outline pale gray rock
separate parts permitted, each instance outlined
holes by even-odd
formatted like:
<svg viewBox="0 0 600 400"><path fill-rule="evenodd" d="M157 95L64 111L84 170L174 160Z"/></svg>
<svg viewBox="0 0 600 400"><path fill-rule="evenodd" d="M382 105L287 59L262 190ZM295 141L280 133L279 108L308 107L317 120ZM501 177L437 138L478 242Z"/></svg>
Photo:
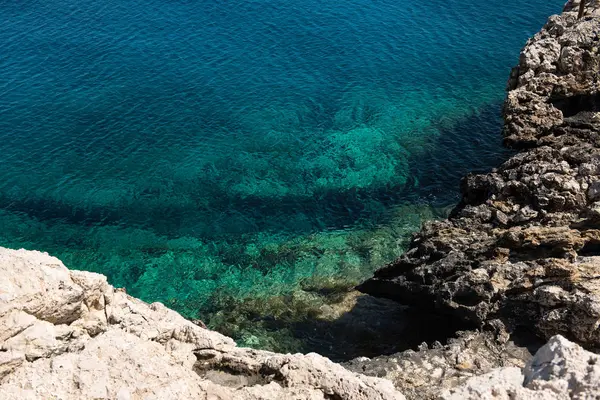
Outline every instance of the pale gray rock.
<svg viewBox="0 0 600 400"><path fill-rule="evenodd" d="M431 346L424 345L417 351L410 350L388 356L382 356L371 359L365 358L356 359L343 364L353 371L379 377L387 378L410 399L419 400L437 399L441 391L458 387L473 377L485 374L503 368L510 367L519 372L531 358L530 352L525 348L517 345L505 337L496 337L489 332L471 332L467 331L460 333L458 338L450 340L447 345L435 344Z"/></svg>
<svg viewBox="0 0 600 400"><path fill-rule="evenodd" d="M497 369L487 374L469 379L460 387L444 391L439 399L448 400L490 400L494 399L519 400L531 400L554 399L562 400L579 399L595 399L600 398L600 357L558 335L551 338L547 344L541 348L523 370L516 368L507 368Z"/></svg>
<svg viewBox="0 0 600 400"><path fill-rule="evenodd" d="M392 400L405 398L389 381L353 373L317 354L286 355L237 347L232 339L196 325L159 303L147 304L109 285L104 276L88 272L68 270L59 260L44 253L0 248L0 400L41 399L212 399L216 400L287 399L366 399Z"/></svg>
<svg viewBox="0 0 600 400"><path fill-rule="evenodd" d="M484 400L501 399L505 400L514 399L513 394L522 387L523 379L523 375L521 369L514 367L496 369L489 373L471 378L460 388L443 392L440 397L444 400Z"/></svg>

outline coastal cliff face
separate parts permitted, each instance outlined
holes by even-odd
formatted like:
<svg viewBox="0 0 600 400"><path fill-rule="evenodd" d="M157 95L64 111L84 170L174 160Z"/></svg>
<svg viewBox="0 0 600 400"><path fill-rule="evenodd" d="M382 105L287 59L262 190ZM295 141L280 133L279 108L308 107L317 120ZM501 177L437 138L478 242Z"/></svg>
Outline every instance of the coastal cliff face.
<svg viewBox="0 0 600 400"><path fill-rule="evenodd" d="M505 111L505 139L518 153L490 174L466 176L462 185L463 200L448 220L428 223L414 238L409 251L359 287L364 293L396 300L415 309L446 314L466 329L445 345L437 343L389 356L354 360L342 366L316 354L288 355L237 347L232 339L189 321L159 303L147 304L109 285L103 275L67 269L59 260L44 253L0 248L0 399L9 399L303 399L427 399L556 399L600 397L600 358L567 339L591 348L600 348L600 10L594 2L583 20L576 20L577 3L566 7L562 15L551 17L545 27L528 42L510 79ZM547 341L534 356L514 339L525 331Z"/></svg>
<svg viewBox="0 0 600 400"><path fill-rule="evenodd" d="M396 261L378 271L373 278L363 283L358 289L370 295L389 298L420 309L425 308L450 315L468 328L490 328L497 333L527 331L545 340L558 333L589 347L600 347L600 128L600 13L597 2L588 5L586 17L577 20L577 4L567 5L563 14L550 17L543 29L528 41L521 53L520 62L511 75L505 108L505 143L520 151L493 172L480 175L469 175L462 181L462 201L448 220L427 223L413 239L409 250Z"/></svg>

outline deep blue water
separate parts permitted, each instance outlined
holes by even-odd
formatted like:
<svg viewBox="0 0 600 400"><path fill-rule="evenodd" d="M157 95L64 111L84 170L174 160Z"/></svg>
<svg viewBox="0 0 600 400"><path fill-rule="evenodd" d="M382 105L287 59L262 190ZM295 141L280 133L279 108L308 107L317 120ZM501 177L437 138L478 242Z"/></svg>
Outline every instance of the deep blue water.
<svg viewBox="0 0 600 400"><path fill-rule="evenodd" d="M500 144L500 107L508 74L527 38L538 30L550 14L560 11L563 0L483 2L474 0L335 0L172 1L6 0L0 8L0 245L45 250L61 258L69 267L107 273L111 282L149 301L162 301L193 317L226 312L214 296L238 298L275 295L336 280L356 282L398 255L422 220L441 216L458 198L458 178L469 170L485 170L507 157ZM240 341L263 347L259 339L239 337Z"/></svg>

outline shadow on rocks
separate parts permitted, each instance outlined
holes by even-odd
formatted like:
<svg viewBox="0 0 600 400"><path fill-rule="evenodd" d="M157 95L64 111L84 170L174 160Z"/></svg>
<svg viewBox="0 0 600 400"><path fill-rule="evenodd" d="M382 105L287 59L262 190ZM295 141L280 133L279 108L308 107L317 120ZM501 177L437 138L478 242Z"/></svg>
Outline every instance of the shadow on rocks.
<svg viewBox="0 0 600 400"><path fill-rule="evenodd" d="M445 343L448 338L455 336L457 330L468 328L464 325L457 325L455 320L442 315L427 314L404 307L395 302L365 295L355 295L351 292L352 297L356 296L354 306L349 310L337 316L335 308L328 306L329 310L319 319L300 321L293 325L294 333L303 340L305 351L315 351L335 361L344 361L360 357L371 357L390 354L409 349L415 349L424 342L430 343L437 341ZM326 317L338 317L332 319Z"/></svg>
<svg viewBox="0 0 600 400"><path fill-rule="evenodd" d="M283 296L276 296L263 299L226 300L227 307L218 307L230 311L214 313L207 321L210 328L234 338L240 346L247 346L279 352L304 353L316 352L337 362L347 361L359 357L372 357L391 354L409 349L416 349L424 342L431 343L436 341L444 343L459 330L472 328L463 324L457 325L451 318L430 313L416 312L393 301L364 295L356 291L345 291L324 296L306 292Z"/></svg>

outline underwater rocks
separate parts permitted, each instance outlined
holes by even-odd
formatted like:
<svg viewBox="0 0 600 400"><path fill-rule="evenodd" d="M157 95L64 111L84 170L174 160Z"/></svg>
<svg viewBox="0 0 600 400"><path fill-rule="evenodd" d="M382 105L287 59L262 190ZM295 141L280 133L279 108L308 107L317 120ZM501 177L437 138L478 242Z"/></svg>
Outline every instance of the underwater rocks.
<svg viewBox="0 0 600 400"><path fill-rule="evenodd" d="M299 355L286 355L237 347L232 339L194 324L159 303L146 304L107 284L105 276L93 273L68 270L59 260L44 253L0 248L0 398L8 400L50 398L70 399L93 398L136 399L339 399L404 399L389 381L353 373L317 354Z"/></svg>
<svg viewBox="0 0 600 400"><path fill-rule="evenodd" d="M577 20L576 5L567 6L563 15L551 16L542 30L529 40L509 81L509 92L504 108L506 144L521 151L489 174L467 176L462 183L462 201L448 220L427 223L413 239L409 250L397 260L376 272L375 276L358 287L363 293L389 298L420 309L427 309L453 316L467 327L490 327L496 332L526 330L546 340L558 333L588 347L600 347L600 138L600 12L595 1L584 18Z"/></svg>

